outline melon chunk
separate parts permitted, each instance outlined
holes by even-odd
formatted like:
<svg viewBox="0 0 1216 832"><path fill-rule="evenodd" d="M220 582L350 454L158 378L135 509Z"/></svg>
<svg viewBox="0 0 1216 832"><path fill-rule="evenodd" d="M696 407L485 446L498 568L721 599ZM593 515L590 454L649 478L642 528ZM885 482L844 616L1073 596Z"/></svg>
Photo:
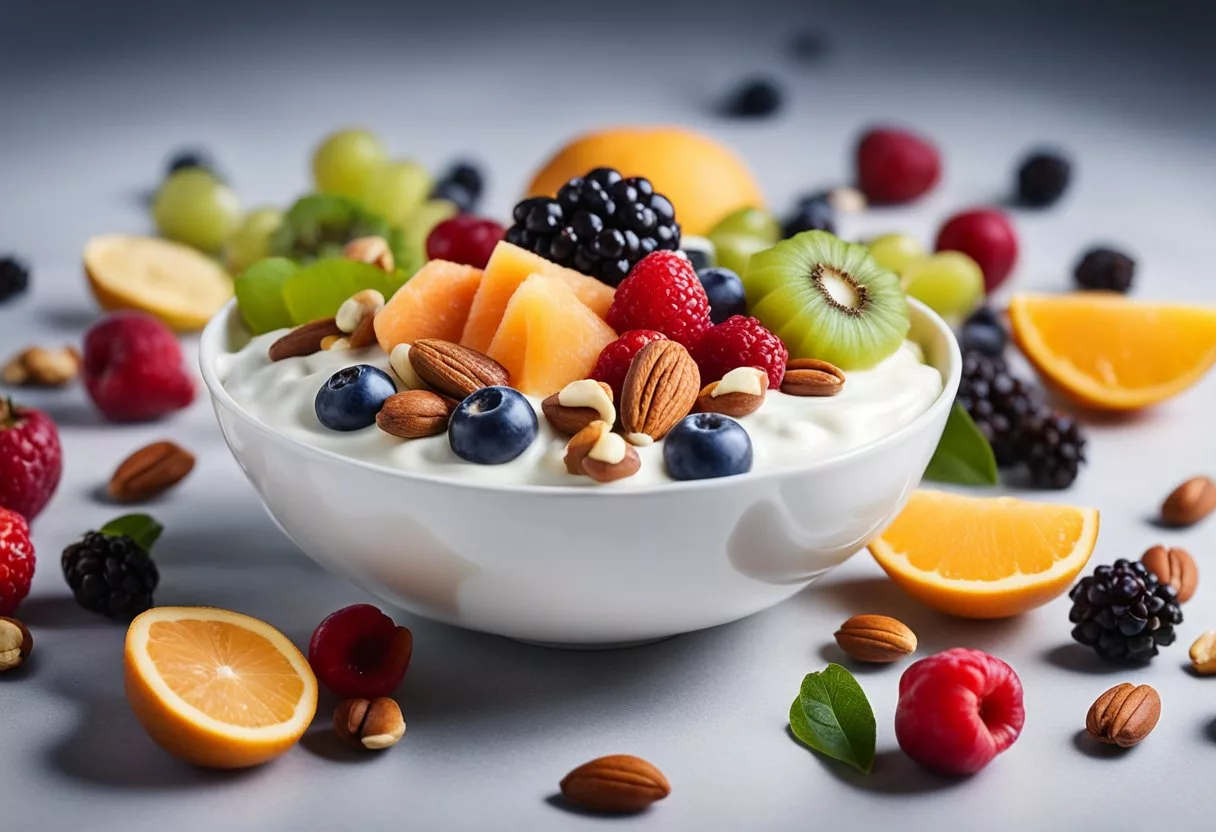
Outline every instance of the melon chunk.
<svg viewBox="0 0 1216 832"><path fill-rule="evenodd" d="M440 339L454 342L459 340L483 274L479 269L443 260L431 260L395 293L375 318L374 329L379 344L388 353L398 344L411 343L424 338Z"/></svg>
<svg viewBox="0 0 1216 832"><path fill-rule="evenodd" d="M616 333L594 311L581 301L573 289L560 277L534 275L527 278L513 294L487 352L508 370L512 386L526 394L542 398L559 391L570 382L588 377L604 347L617 338Z"/></svg>
<svg viewBox="0 0 1216 832"><path fill-rule="evenodd" d="M567 284L581 301L601 318L605 318L615 293L614 289L593 278L563 267L519 247L504 241L497 244L486 267L485 274L473 303L460 343L471 348L485 352L494 338L509 302L520 285L530 276L536 274L559 278Z"/></svg>

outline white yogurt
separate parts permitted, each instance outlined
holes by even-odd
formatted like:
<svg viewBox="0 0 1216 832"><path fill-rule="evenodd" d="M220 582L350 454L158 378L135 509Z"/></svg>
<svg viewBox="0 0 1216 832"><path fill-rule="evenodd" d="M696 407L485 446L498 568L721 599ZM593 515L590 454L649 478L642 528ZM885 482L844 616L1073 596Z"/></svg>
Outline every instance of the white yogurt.
<svg viewBox="0 0 1216 832"><path fill-rule="evenodd" d="M365 362L392 374L387 356L375 346L363 350L330 351L271 363L267 350L283 331L257 336L238 352L218 356L216 370L221 383L236 402L259 421L293 439L352 458L392 468L482 483L574 486L623 489L671 481L663 468L663 442L637 448L642 467L636 476L605 485L566 472L563 460L566 438L554 431L540 412L540 400L531 399L539 420L538 438L520 457L503 465L479 465L463 461L451 451L446 435L410 440L397 439L373 426L359 431L338 432L325 429L315 417L314 397L331 374L344 367ZM750 435L754 450L754 472L794 467L836 456L895 432L928 409L943 390L939 371L922 363L920 349L907 341L896 353L870 370L849 372L842 393L830 398L797 397L770 390L761 409L739 420Z"/></svg>

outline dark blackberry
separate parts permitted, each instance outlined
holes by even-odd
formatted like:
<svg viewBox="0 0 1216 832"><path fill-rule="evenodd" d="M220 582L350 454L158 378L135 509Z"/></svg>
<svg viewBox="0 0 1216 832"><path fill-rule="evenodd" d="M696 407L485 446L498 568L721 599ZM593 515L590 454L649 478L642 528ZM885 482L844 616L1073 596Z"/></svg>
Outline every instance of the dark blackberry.
<svg viewBox="0 0 1216 832"><path fill-rule="evenodd" d="M1004 359L970 350L963 355L962 375L957 400L966 410L992 447L999 467L1010 467L1020 462L1018 437L1025 418L1037 408L1039 395L1037 389L1011 374Z"/></svg>
<svg viewBox="0 0 1216 832"><path fill-rule="evenodd" d="M1087 251L1074 269L1074 278L1080 288L1090 290L1102 290L1126 293L1131 288L1135 271L1135 261L1127 255L1117 250L1100 247L1096 247Z"/></svg>
<svg viewBox="0 0 1216 832"><path fill-rule="evenodd" d="M1040 406L1023 421L1016 440L1016 455L1028 468L1031 483L1035 488L1052 489L1068 488L1076 479L1080 465L1085 462L1085 439L1076 420L1065 414L1057 413L1045 406Z"/></svg>
<svg viewBox="0 0 1216 832"><path fill-rule="evenodd" d="M782 222L782 236L786 239L808 230L820 230L835 234L836 211L827 194L821 193L800 198L792 211Z"/></svg>
<svg viewBox="0 0 1216 832"><path fill-rule="evenodd" d="M1092 649L1103 659L1114 662L1147 662L1158 654L1158 646L1168 646L1175 641L1174 627L1183 621L1183 614L1173 587L1159 582L1158 578L1141 563L1120 559L1113 564L1097 566L1092 575L1081 579L1069 593L1073 603L1069 617L1073 624L1072 639Z"/></svg>
<svg viewBox="0 0 1216 832"><path fill-rule="evenodd" d="M1002 357L1008 341L1008 334L996 314L990 307L985 306L980 308L966 319L961 328L959 338L963 351L976 351L992 357Z"/></svg>
<svg viewBox="0 0 1216 832"><path fill-rule="evenodd" d="M30 274L28 266L14 255L0 257L0 303L4 303L25 292L29 287Z"/></svg>
<svg viewBox="0 0 1216 832"><path fill-rule="evenodd" d="M581 177L573 178L559 189L556 198L536 197L523 200L514 207L512 226L506 231L506 240L559 264L596 277L607 285L617 286L639 260L655 250L677 250L680 244L680 230L672 203L662 194L656 193L648 180L640 177L624 178L614 169L598 168Z"/></svg>
<svg viewBox="0 0 1216 832"><path fill-rule="evenodd" d="M1068 159L1058 153L1050 151L1037 151L1026 157L1020 165L1017 175L1018 202L1027 207L1046 207L1055 203L1066 192L1071 176L1071 165Z"/></svg>
<svg viewBox="0 0 1216 832"><path fill-rule="evenodd" d="M121 621L128 621L153 606L153 593L159 582L158 568L146 550L130 537L89 531L82 540L66 548L62 554L61 563L64 575L79 605L85 609Z"/></svg>
<svg viewBox="0 0 1216 832"><path fill-rule="evenodd" d="M782 106L784 97L781 87L770 78L754 78L743 82L728 95L723 105L723 111L726 115L739 118L762 118L775 114Z"/></svg>

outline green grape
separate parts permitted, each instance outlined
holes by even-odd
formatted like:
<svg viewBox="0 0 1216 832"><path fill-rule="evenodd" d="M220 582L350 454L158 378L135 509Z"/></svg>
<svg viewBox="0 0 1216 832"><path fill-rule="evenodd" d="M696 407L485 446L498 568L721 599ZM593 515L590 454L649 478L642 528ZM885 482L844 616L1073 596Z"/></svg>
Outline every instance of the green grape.
<svg viewBox="0 0 1216 832"><path fill-rule="evenodd" d="M972 258L960 252L946 251L913 261L905 267L902 277L903 288L907 294L921 301L948 320L955 321L965 316L982 302L985 295L982 269Z"/></svg>
<svg viewBox="0 0 1216 832"><path fill-rule="evenodd" d="M262 207L249 212L241 223L225 242L224 252L225 262L231 273L239 273L263 258L268 257L270 236L276 231L283 221L283 213L279 209L271 207Z"/></svg>
<svg viewBox="0 0 1216 832"><path fill-rule="evenodd" d="M331 134L319 145L313 155L312 168L317 189L322 192L339 194L359 198L372 170L384 162L387 152L379 138L369 131L358 129L344 129Z"/></svg>
<svg viewBox="0 0 1216 832"><path fill-rule="evenodd" d="M714 225L707 236L712 240L723 235L739 235L756 238L765 241L770 246L781 240L781 225L773 214L763 209L752 207L745 207L733 211Z"/></svg>
<svg viewBox="0 0 1216 832"><path fill-rule="evenodd" d="M237 304L242 316L255 335L294 325L284 297L284 287L286 282L300 267L288 258L272 257L259 260L236 277L234 286Z"/></svg>
<svg viewBox="0 0 1216 832"><path fill-rule="evenodd" d="M153 205L153 218L160 233L167 238L186 244L208 253L217 252L240 221L241 213L240 202L235 193L208 171L196 167L177 171L167 179L156 194Z"/></svg>
<svg viewBox="0 0 1216 832"><path fill-rule="evenodd" d="M868 246L871 255L876 261L882 267L899 274L913 261L925 257L925 250L917 239L911 235L895 233L880 236L869 242Z"/></svg>
<svg viewBox="0 0 1216 832"><path fill-rule="evenodd" d="M426 242L432 230L441 222L457 215L460 211L456 204L447 200L428 200L420 205L406 220L403 227L408 247L416 256L413 262L421 264L426 262Z"/></svg>
<svg viewBox="0 0 1216 832"><path fill-rule="evenodd" d="M366 207L384 217L393 225L403 225L407 220L425 201L433 186L433 177L421 163L406 160L387 162L374 168L364 184L361 197Z"/></svg>
<svg viewBox="0 0 1216 832"><path fill-rule="evenodd" d="M729 269L739 275L743 274L752 255L764 250L771 248L773 244L764 239L742 234L723 234L712 239L715 245L717 266Z"/></svg>
<svg viewBox="0 0 1216 832"><path fill-rule="evenodd" d="M372 265L348 259L332 258L317 260L291 273L284 279L281 290L285 305L293 322L298 325L322 318L333 317L344 301L363 289L374 289L389 299L409 276L395 272L390 274Z"/></svg>

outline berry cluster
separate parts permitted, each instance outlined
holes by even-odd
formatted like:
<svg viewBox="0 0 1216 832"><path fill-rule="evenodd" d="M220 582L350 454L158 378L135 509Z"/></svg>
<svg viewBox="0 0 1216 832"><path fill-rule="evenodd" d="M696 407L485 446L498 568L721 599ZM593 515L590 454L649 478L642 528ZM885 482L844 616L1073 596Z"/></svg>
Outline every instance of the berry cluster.
<svg viewBox="0 0 1216 832"><path fill-rule="evenodd" d="M1099 565L1091 575L1082 579L1069 593L1073 603L1069 619L1075 625L1071 635L1078 643L1092 648L1103 659L1116 662L1145 662L1158 655L1158 647L1171 645L1176 638L1174 627L1182 622L1183 616L1174 587L1162 583L1143 563L1119 559L1112 565Z"/></svg>

